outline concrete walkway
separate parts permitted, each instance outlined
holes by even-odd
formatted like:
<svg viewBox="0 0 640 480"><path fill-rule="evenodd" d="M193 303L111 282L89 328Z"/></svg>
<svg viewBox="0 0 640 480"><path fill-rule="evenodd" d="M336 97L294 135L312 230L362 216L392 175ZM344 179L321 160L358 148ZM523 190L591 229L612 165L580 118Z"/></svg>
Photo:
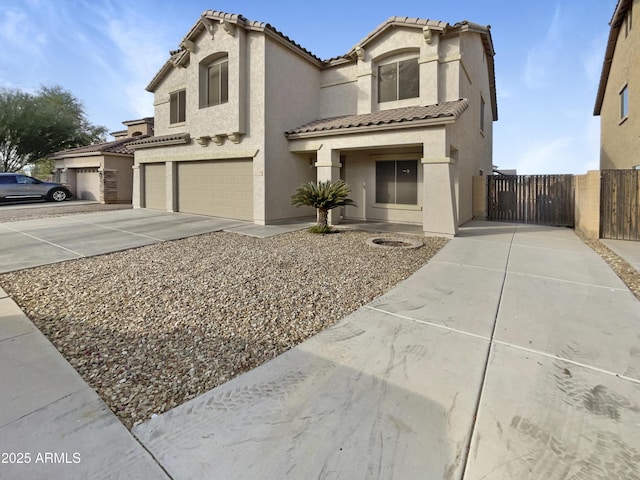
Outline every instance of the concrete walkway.
<svg viewBox="0 0 640 480"><path fill-rule="evenodd" d="M608 239L602 239L601 242L614 252L625 260L638 271L640 271L640 241L632 241Z"/></svg>
<svg viewBox="0 0 640 480"><path fill-rule="evenodd" d="M98 478L351 479L358 478L495 479L640 478L640 304L599 256L567 229L477 222L467 225L431 262L392 291L304 343L260 367L133 429L135 440L33 326L5 297L0 305L0 382L12 388L1 389L0 452L32 452L31 465L0 464L0 478ZM34 464L35 453L66 452L71 460L67 465ZM78 453L82 461L74 464L72 454Z"/></svg>

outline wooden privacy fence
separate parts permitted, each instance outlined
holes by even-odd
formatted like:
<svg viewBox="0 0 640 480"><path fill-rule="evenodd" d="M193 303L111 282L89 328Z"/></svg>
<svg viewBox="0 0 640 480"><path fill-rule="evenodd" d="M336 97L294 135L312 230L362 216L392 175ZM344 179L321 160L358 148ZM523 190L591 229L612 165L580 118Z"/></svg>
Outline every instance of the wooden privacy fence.
<svg viewBox="0 0 640 480"><path fill-rule="evenodd" d="M601 170L600 206L600 237L603 238L640 241L640 223L638 217L640 213L640 170Z"/></svg>
<svg viewBox="0 0 640 480"><path fill-rule="evenodd" d="M575 211L575 189L573 175L493 175L488 177L488 220L573 227Z"/></svg>

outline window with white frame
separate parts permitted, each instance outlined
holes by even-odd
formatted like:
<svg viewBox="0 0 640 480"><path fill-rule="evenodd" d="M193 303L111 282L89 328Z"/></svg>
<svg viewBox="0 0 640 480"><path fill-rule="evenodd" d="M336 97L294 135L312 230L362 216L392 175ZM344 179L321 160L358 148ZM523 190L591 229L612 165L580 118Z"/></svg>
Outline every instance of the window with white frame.
<svg viewBox="0 0 640 480"><path fill-rule="evenodd" d="M418 160L382 160L376 162L376 203L383 204L392 204L417 205L418 201Z"/></svg>
<svg viewBox="0 0 640 480"><path fill-rule="evenodd" d="M185 122L186 118L186 90L183 89L170 93L170 124Z"/></svg>
<svg viewBox="0 0 640 480"><path fill-rule="evenodd" d="M228 102L229 82L228 59L228 55L216 55L213 60L205 59L200 65L200 108L218 105Z"/></svg>
<svg viewBox="0 0 640 480"><path fill-rule="evenodd" d="M419 97L420 93L419 84L419 66L417 58L413 58L378 66L378 99L379 103Z"/></svg>
<svg viewBox="0 0 640 480"><path fill-rule="evenodd" d="M628 92L628 87L629 86L625 85L620 92L620 118L621 120L625 119L628 115L629 111Z"/></svg>

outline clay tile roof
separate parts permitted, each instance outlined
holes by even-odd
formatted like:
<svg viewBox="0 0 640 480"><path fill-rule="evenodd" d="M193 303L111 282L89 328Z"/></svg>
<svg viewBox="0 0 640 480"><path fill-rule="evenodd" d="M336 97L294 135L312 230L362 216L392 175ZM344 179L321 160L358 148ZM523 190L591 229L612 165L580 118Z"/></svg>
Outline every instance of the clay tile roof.
<svg viewBox="0 0 640 480"><path fill-rule="evenodd" d="M190 142L190 133L177 133L179 134L174 134L159 136L136 137L136 141L130 143L129 145L134 148L141 148L172 144L182 144Z"/></svg>
<svg viewBox="0 0 640 480"><path fill-rule="evenodd" d="M469 103L466 98L455 101L426 106L414 106L380 111L368 114L342 116L316 120L286 132L287 136L319 132L331 131L363 127L402 124L423 120L442 119L446 118L456 120L468 107Z"/></svg>
<svg viewBox="0 0 640 480"><path fill-rule="evenodd" d="M63 158L73 156L79 156L93 154L104 154L108 153L134 156L134 151L130 148L130 144L141 139L149 137L148 135L143 135L141 136L125 138L103 143L73 148L58 152L57 152L50 158Z"/></svg>

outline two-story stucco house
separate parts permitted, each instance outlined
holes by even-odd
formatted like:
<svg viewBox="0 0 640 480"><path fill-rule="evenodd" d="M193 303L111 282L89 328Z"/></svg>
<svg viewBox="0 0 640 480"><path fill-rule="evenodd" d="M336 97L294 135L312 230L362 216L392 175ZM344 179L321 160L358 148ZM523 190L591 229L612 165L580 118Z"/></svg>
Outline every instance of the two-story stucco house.
<svg viewBox="0 0 640 480"><path fill-rule="evenodd" d="M630 169L640 165L640 63L639 59L640 45L640 19L634 19L640 11L640 0L619 0L610 23L610 32L594 111L594 115L601 117L601 138L600 169Z"/></svg>
<svg viewBox="0 0 640 480"><path fill-rule="evenodd" d="M323 61L269 25L218 11L205 11L146 89L155 94L155 136L134 143L134 206L250 220L261 225L312 214L313 210L291 207L290 196L302 182L343 179L350 184L357 207L350 206L333 213L332 222L338 222L338 214L346 218L418 224L431 234L455 235L459 225L472 217L472 177L492 173L492 123L497 117L492 38L489 29L466 21L452 25L443 22L392 16L343 56Z"/></svg>

